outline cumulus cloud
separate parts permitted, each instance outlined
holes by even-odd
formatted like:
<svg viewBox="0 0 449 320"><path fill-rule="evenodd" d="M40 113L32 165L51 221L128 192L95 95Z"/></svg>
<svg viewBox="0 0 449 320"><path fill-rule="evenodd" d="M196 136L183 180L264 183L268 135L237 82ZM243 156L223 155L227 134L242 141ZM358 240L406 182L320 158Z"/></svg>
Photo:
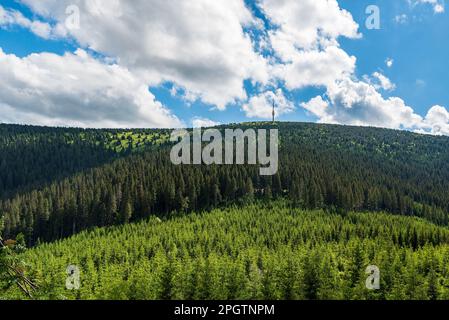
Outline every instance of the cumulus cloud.
<svg viewBox="0 0 449 320"><path fill-rule="evenodd" d="M65 31L77 40L80 45L117 59L118 63L139 76L150 85L156 85L165 82L174 82L185 91L190 99L199 99L223 109L230 103L247 99L243 83L247 79L264 83L268 81L267 67L265 59L254 51L253 44L249 35L243 31L245 27L257 25L257 20L252 15L242 0L213 1L207 0L186 1L182 0L87 0L20 0L43 17L54 19L62 26L67 17L65 11L68 6L74 4L80 8L80 28Z"/></svg>
<svg viewBox="0 0 449 320"><path fill-rule="evenodd" d="M289 0L280 1L276 0L260 0L259 2L262 9L267 16L277 28L269 34L274 43L280 43L291 48L276 46L277 51L282 57L287 53L287 61L293 47L308 49L315 48L319 45L336 45L338 37L343 36L351 38L356 38L360 36L358 32L358 26L353 19L350 13L340 8L336 0L319 1L313 0L303 0L301 1Z"/></svg>
<svg viewBox="0 0 449 320"><path fill-rule="evenodd" d="M209 119L207 118L200 117L196 117L192 119L192 124L194 128L203 128L214 127L220 125L220 123Z"/></svg>
<svg viewBox="0 0 449 320"><path fill-rule="evenodd" d="M22 59L12 54L5 54L0 48L0 77L2 81L0 88L0 121L10 123L25 123L29 124L89 127L177 127L181 125L180 121L173 115L149 92L148 87L126 69L117 65L106 65L88 55L85 51L81 50L61 56L49 53L32 54Z"/></svg>
<svg viewBox="0 0 449 320"><path fill-rule="evenodd" d="M346 52L336 46L331 46L322 51L315 50L309 51L302 51L297 53L292 56L292 62L287 64L280 65L275 68L274 74L281 79L285 81L286 87L291 90L302 88L308 86L327 86L338 80L342 79L353 73L355 68L356 58L348 56Z"/></svg>
<svg viewBox="0 0 449 320"><path fill-rule="evenodd" d="M424 126L423 132L438 135L449 135L449 113L446 108L441 106L437 105L431 108L428 113L424 121L423 128Z"/></svg>
<svg viewBox="0 0 449 320"><path fill-rule="evenodd" d="M318 86L326 88L326 97L319 96L301 104L303 108L318 118L320 122L356 125L418 130L423 127L423 118L417 114L401 99L397 97L384 98L378 90L391 91L396 87L386 76L379 72L375 72L370 76L365 76L361 81L355 76L356 58L350 56L339 47L338 38L342 36L353 38L359 38L358 26L353 20L351 15L339 7L337 1L287 1L261 0L260 3L266 14L273 21L277 28L269 34L272 47L282 63L273 66L273 75L285 82L285 86L290 90L300 89L309 86ZM265 117L269 116L269 106L254 108L244 107L249 116L254 114L253 110L264 110ZM263 105L263 96L253 100L253 106L258 102ZM393 59L387 59L386 63L388 67L392 67Z"/></svg>
<svg viewBox="0 0 449 320"><path fill-rule="evenodd" d="M319 96L301 104L303 108L318 118L320 122L366 126L384 127L398 129L420 130L436 132L444 132L444 119L442 110L432 110L425 120L419 115L399 97L384 98L379 90L392 91L396 86L390 79L380 72L375 72L370 76L366 76L361 80L355 76L356 60L339 47L338 38L342 36L350 38L359 38L358 27L349 13L341 9L336 1L290 1L260 0L261 5L265 13L277 27L268 33L272 48L282 63L273 66L272 75L285 82L285 86L291 91L309 86L321 86L326 88L326 98ZM386 64L390 69L393 65L394 59L387 59ZM437 5L436 0L422 0ZM267 116L269 108L264 108ZM437 123L437 117L441 123Z"/></svg>
<svg viewBox="0 0 449 320"><path fill-rule="evenodd" d="M356 75L356 57L351 56L340 47L339 37L360 38L359 27L349 12L341 8L336 0L257 0L256 4L268 20L269 28L251 13L243 0L214 1L206 0L187 1L181 0L18 0L30 8L39 20L32 21L16 11L0 8L0 26L19 25L44 38L71 37L80 47L99 53L114 64L108 64L92 57L82 50L60 56L44 53L21 58L1 53L0 76L8 82L0 91L0 106L5 121L88 126L179 126L181 122L155 99L147 87L169 82L173 84L172 94L191 102L199 99L222 110L232 103L240 104L247 117L269 119L272 112L272 100L276 102L276 116L294 111L295 106L283 93L311 86L323 87L327 95L317 97L300 105L323 122L407 129L439 134L447 134L447 120L444 106L434 106L424 118L418 115L399 97L382 97L381 92L394 90L395 86L383 73L376 72L359 80ZM80 10L80 28L66 28L66 8L75 4ZM408 0L411 4L426 3L432 5L435 13L444 12L443 2L436 0ZM197 126L207 126L217 124L206 118L193 118L192 123ZM249 79L256 91L249 97L244 85ZM387 59L385 63L390 69L393 65L393 59ZM22 75L29 69L27 77Z"/></svg>
<svg viewBox="0 0 449 320"><path fill-rule="evenodd" d="M27 18L20 12L16 10L6 9L0 5L0 27L20 26L29 30L33 33L42 38L47 39L54 37L56 37L56 30L48 23L37 20L33 21Z"/></svg>
<svg viewBox="0 0 449 320"><path fill-rule="evenodd" d="M324 100L321 96L316 96L318 97L313 98L309 101L305 103L301 103L301 107L302 107L307 110L320 119L322 119L326 118L328 110L329 104L328 102Z"/></svg>
<svg viewBox="0 0 449 320"><path fill-rule="evenodd" d="M369 83L370 84L375 88L378 90L383 89L381 90L390 91L395 90L396 86L395 84L391 82L391 80L384 75L378 72L374 72L371 77L366 75L363 77L365 82Z"/></svg>
<svg viewBox="0 0 449 320"><path fill-rule="evenodd" d="M327 119L331 122L350 124L356 125L384 127L397 129L404 128L414 128L422 121L421 117L415 113L413 109L405 104L403 100L397 97L383 98L374 86L362 81L355 81L351 79L346 79L328 87L327 94L331 106L323 119Z"/></svg>
<svg viewBox="0 0 449 320"><path fill-rule="evenodd" d="M422 119L419 115L415 114L412 108L406 105L402 99L395 97L384 99L375 87L362 81L355 81L349 78L328 87L326 95L328 100L324 101L320 96L302 105L308 110L318 117L319 122L363 126L369 126L384 127L396 129L405 128L417 128L422 121Z"/></svg>
<svg viewBox="0 0 449 320"><path fill-rule="evenodd" d="M280 63L273 66L271 70L272 75L285 83L287 88L291 90L311 86L326 86L354 72L356 60L339 47L338 38L342 36L350 38L359 38L358 25L353 19L350 13L340 8L336 0L323 1L307 0L301 1L287 0L283 1L271 0L260 0L259 4L265 14L276 28L268 32L268 40L275 55L280 59Z"/></svg>
<svg viewBox="0 0 449 320"><path fill-rule="evenodd" d="M272 49L281 59L281 63L269 63L257 51L255 41L243 30L247 27L261 28L260 21L253 16L242 0L217 1L201 0L190 2L176 0L168 2L164 0L137 0L133 1L117 0L44 0L38 1L20 0L41 17L55 21L60 33L70 35L82 46L111 57L147 85L157 85L166 81L173 82L177 93L182 92L186 100L202 99L222 110L230 103L241 102L247 117L271 118L271 99L277 100L278 115L293 111L294 105L286 99L281 90L269 91L263 87L274 85L274 79L281 80L290 90L311 86L328 86L354 72L356 60L340 48L337 39L342 36L353 38L359 38L358 27L350 13L340 8L336 0L320 1L310 0L300 1L288 0L282 1L262 0L257 3L276 29L265 31L262 47ZM73 4L80 8L80 28L71 30L65 29L66 7ZM248 79L261 85L262 91L249 98L242 83Z"/></svg>
<svg viewBox="0 0 449 320"><path fill-rule="evenodd" d="M246 114L247 117L251 118L272 119L273 103L275 104L275 116L280 116L284 114L292 112L295 108L293 103L287 99L281 89L279 89L274 92L272 91L267 91L260 94L251 98L248 103L243 105L242 109Z"/></svg>
<svg viewBox="0 0 449 320"><path fill-rule="evenodd" d="M430 109L425 119L419 115L401 99L397 97L384 98L377 90L374 86L365 82L350 79L346 79L328 87L325 99L319 95L308 102L300 104L302 107L310 112L318 118L319 122L328 123L362 126L370 126L397 129L404 129L422 133L427 133L441 135L449 135L449 113L443 106L435 106Z"/></svg>

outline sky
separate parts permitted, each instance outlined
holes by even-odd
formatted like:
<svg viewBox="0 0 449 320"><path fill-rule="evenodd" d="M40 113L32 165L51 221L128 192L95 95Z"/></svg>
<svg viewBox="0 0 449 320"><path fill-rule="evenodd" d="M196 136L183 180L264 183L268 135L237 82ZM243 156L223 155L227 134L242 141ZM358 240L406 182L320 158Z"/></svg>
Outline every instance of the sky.
<svg viewBox="0 0 449 320"><path fill-rule="evenodd" d="M270 119L273 101L276 106L277 119L281 121L299 121L382 127L438 135L449 135L449 41L449 19L444 0L194 0L0 0L0 122L39 125L108 128L138 128L203 126Z"/></svg>

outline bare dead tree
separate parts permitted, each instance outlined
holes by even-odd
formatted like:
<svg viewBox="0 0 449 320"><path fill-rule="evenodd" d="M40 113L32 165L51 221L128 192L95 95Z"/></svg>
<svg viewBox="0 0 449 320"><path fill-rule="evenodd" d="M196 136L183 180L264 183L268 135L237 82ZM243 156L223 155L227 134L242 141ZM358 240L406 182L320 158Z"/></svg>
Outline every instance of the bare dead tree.
<svg viewBox="0 0 449 320"><path fill-rule="evenodd" d="M7 274L15 283L22 292L27 296L33 300L33 291L37 290L37 285L30 279L24 274L24 268L21 267L19 262L12 256L13 254L8 246L4 244L3 240L0 236L0 250L5 250L5 254L9 259L5 259L2 261L0 263L4 262L4 267L3 265L4 270Z"/></svg>

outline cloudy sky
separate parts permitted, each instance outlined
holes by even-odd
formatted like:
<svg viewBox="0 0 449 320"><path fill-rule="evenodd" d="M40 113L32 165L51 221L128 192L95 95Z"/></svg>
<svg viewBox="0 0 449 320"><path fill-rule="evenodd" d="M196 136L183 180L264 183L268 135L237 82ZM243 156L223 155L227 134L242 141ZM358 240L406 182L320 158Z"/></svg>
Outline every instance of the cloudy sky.
<svg viewBox="0 0 449 320"><path fill-rule="evenodd" d="M167 0L0 0L0 122L45 125L95 127L157 127L206 126L215 124L270 119L271 105L275 100L279 121L303 121L384 127L425 133L449 135L449 42L449 18L443 0ZM380 19L376 27L376 9L369 5L377 5Z"/></svg>

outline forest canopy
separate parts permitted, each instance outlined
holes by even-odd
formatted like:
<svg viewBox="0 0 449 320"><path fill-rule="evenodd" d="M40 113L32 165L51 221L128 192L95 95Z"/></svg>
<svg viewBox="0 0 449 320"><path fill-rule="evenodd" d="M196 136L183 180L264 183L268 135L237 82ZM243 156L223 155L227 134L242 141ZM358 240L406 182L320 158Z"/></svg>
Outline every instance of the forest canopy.
<svg viewBox="0 0 449 320"><path fill-rule="evenodd" d="M3 222L1 233L8 245L2 245L0 266L14 266L18 274L10 278L3 268L0 272L1 299L31 298L18 284L25 285L35 299L449 299L449 192L449 138L421 135L393 130L296 123L246 123L225 128L277 128L280 134L279 171L274 176L260 176L258 165L173 165L170 160L170 130L92 130L0 125L0 218ZM366 290L366 268L375 264L381 271L380 290ZM68 266L79 268L81 284L79 290L67 290L66 283Z"/></svg>
<svg viewBox="0 0 449 320"><path fill-rule="evenodd" d="M20 233L24 234L28 245L64 238L89 228L115 225L139 220L153 215L164 217L174 212L189 212L258 199L288 198L301 208L340 211L360 210L385 211L395 214L421 217L440 225L447 225L449 221L449 138L427 136L392 130L294 123L275 124L280 136L279 171L275 176L261 177L255 165L222 166L175 166L170 161L169 131L165 130L147 130L125 131L66 129L0 126L0 147L9 151L0 153L0 186L8 190L0 199L0 214L5 220L5 237L14 237ZM272 124L248 124L234 127L251 128L273 128ZM117 145L127 147L117 149Z"/></svg>
<svg viewBox="0 0 449 320"><path fill-rule="evenodd" d="M383 213L350 213L344 216L317 210L293 209L286 201L275 201L268 204L259 203L245 206L237 206L163 220L151 217L139 223L109 228L97 228L62 241L42 245L25 253L23 257L31 266L31 277L40 279L36 298L45 299L271 299L449 299L449 228L436 226L422 219L396 216ZM381 271L380 291L366 290L365 283L368 276L365 272L368 265L377 265ZM80 290L66 290L67 269L68 265L76 265L80 271ZM4 293L0 293L0 297L14 298L23 296L14 288Z"/></svg>

